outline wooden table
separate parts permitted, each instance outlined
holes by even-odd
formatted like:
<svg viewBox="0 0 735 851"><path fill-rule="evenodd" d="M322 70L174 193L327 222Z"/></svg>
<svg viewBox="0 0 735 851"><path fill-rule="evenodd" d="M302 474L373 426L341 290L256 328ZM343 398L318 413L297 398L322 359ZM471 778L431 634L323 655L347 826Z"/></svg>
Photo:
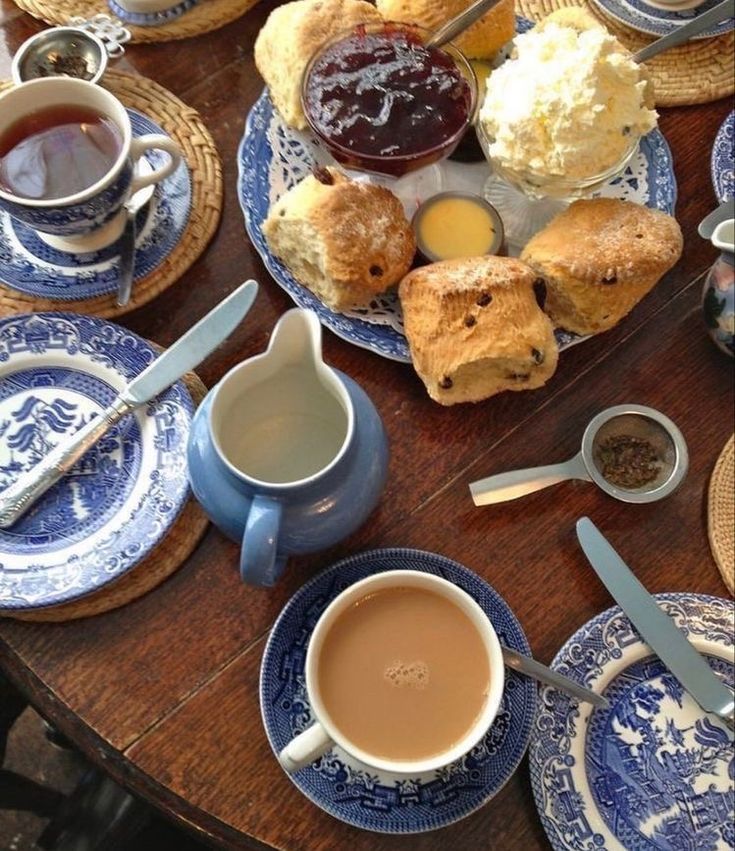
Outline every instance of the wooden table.
<svg viewBox="0 0 735 851"><path fill-rule="evenodd" d="M409 546L442 553L481 574L504 596L521 621L537 658L547 663L573 631L612 603L576 545L574 521L589 514L635 567L638 576L652 592L685 590L727 596L706 537L706 488L715 460L733 429L733 363L708 340L699 309L702 277L716 254L696 233L696 225L715 205L708 160L713 139L731 104L723 102L662 112L660 126L672 148L679 189L677 212L685 237L684 257L618 328L563 353L557 373L543 390L506 394L480 404L444 408L430 401L410 366L387 361L324 332L325 360L354 377L373 398L388 431L392 452L389 481L381 503L363 528L330 552L290 561L286 575L274 590L243 587L237 572L237 548L212 527L187 563L158 590L114 613L64 625L35 625L5 620L0 623L0 662L11 678L57 727L120 782L221 846L302 849L536 849L549 847L533 803L526 760L502 791L477 813L449 828L409 839L371 834L344 826L304 799L278 767L264 734L258 704L258 674L265 637L280 609L303 581L342 556L376 546ZM183 279L148 306L123 318L126 327L167 346L242 280L254 275L263 286L246 324L198 370L209 387L233 364L262 350L278 317L292 305L288 297L268 276L246 236L236 196L236 151L248 109L263 86L251 60L254 37L275 3L269 0L229 27L190 41L128 47L126 66L159 81L202 114L219 147L224 163L226 194L221 228L207 251ZM645 403L666 413L681 427L690 447L691 469L681 489L663 503L635 507L615 502L587 483L568 483L508 505L475 509L466 486L473 479L509 468L563 460L575 453L588 418L604 407L621 402ZM0 0L0 74L8 76L12 51L42 26L6 0Z"/></svg>

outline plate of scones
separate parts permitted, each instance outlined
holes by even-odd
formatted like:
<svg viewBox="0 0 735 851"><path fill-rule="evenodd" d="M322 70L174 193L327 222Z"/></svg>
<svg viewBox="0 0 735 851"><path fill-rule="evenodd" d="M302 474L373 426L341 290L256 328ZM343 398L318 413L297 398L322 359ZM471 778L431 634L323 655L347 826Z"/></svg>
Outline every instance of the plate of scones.
<svg viewBox="0 0 735 851"><path fill-rule="evenodd" d="M393 193L391 180L347 170L336 162L310 130L301 101L302 75L313 55L340 33L386 21L411 22L435 29L437 4L425 0L379 0L375 6L363 0L294 0L273 10L255 41L255 61L267 87L249 113L238 153L238 194L248 234L273 278L299 306L316 311L322 323L341 338L389 359L412 364L431 398L443 405L480 401L503 391L524 391L542 386L554 375L560 351L617 325L676 263L682 252L682 233L673 215L677 189L668 145L658 128L646 133L624 170L591 197L575 199L521 247L519 257L490 255L459 257L426 264L417 252L411 205ZM507 44L533 26L515 15L512 0L503 0L455 42L477 67L492 67L514 52ZM443 171L444 189L479 188L490 175L490 165L447 160L429 167ZM445 19L461 10L466 0L454 0L441 6Z"/></svg>

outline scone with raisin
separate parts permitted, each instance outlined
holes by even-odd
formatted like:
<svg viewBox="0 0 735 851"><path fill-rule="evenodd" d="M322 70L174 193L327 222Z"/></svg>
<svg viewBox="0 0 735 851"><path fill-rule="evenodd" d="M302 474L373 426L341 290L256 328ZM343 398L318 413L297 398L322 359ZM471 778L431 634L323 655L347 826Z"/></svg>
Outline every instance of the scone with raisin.
<svg viewBox="0 0 735 851"><path fill-rule="evenodd" d="M575 201L529 241L520 256L546 284L547 294L544 308L557 326L581 335L596 334L612 328L646 295L681 256L683 241L680 227L674 218L660 211L619 199L600 198Z"/></svg>
<svg viewBox="0 0 735 851"><path fill-rule="evenodd" d="M330 309L339 312L354 306L364 305L399 282L411 266L415 251L414 233L398 198L386 188L363 182L351 180L334 167L318 169L290 190L273 205L263 225L263 232L271 252L285 264L297 280L317 295Z"/></svg>
<svg viewBox="0 0 735 851"><path fill-rule="evenodd" d="M530 268L517 259L486 256L443 261L412 270L400 283L399 292L413 365L432 399L444 405L480 401L505 390L519 391L541 387L556 371L558 349L551 322L538 306L533 287L535 276Z"/></svg>

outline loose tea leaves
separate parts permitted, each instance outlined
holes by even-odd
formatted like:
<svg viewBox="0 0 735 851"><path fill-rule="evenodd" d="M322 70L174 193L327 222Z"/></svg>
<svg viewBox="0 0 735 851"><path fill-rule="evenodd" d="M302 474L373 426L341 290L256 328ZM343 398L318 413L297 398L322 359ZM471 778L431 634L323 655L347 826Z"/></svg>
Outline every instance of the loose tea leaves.
<svg viewBox="0 0 735 851"><path fill-rule="evenodd" d="M599 444L599 450L602 475L607 481L616 486L628 489L639 488L657 479L661 466L661 460L652 444L645 439L625 434L609 436Z"/></svg>

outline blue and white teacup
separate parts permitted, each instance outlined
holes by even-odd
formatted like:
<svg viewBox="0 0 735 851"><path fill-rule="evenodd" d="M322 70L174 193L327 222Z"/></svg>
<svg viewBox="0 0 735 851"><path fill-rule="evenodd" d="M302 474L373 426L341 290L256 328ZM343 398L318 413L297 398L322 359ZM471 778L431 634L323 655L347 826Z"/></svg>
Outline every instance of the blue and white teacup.
<svg viewBox="0 0 735 851"><path fill-rule="evenodd" d="M182 156L177 144L166 135L151 134L133 138L130 118L124 106L114 95L97 85L78 79L57 77L31 80L16 86L0 96L0 136L22 118L48 107L66 105L90 109L110 119L117 127L121 140L117 158L106 174L94 184L82 191L70 196L50 199L33 199L14 195L0 188L0 206L14 218L33 228L50 245L61 250L82 252L96 250L115 241L123 231L126 215L124 205L136 191L162 181L178 167ZM162 150L169 154L169 160L159 167L142 173L136 173L136 165L150 149Z"/></svg>
<svg viewBox="0 0 735 851"><path fill-rule="evenodd" d="M177 18L195 6L199 0L108 0L108 5L113 13L124 22L138 26L161 26Z"/></svg>

